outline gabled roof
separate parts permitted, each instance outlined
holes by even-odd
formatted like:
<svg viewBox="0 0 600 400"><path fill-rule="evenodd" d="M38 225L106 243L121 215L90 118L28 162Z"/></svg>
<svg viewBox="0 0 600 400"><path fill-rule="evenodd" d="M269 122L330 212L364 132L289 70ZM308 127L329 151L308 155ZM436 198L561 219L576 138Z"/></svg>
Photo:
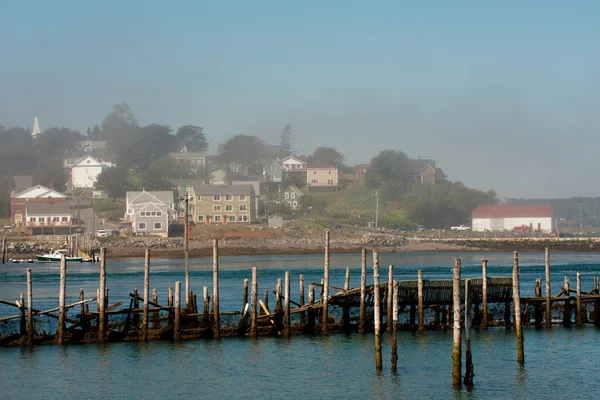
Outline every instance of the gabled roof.
<svg viewBox="0 0 600 400"><path fill-rule="evenodd" d="M90 155L86 155L77 161L72 167L79 167L96 166L100 166L104 165L101 160L97 159L94 157Z"/></svg>
<svg viewBox="0 0 600 400"><path fill-rule="evenodd" d="M79 160L86 156L91 156L98 160L106 162L115 163L117 158L115 152L107 148L102 148L96 149L88 152L80 150L81 151L67 151L64 155L64 159L75 159Z"/></svg>
<svg viewBox="0 0 600 400"><path fill-rule="evenodd" d="M301 164L306 164L306 162L296 157L292 156L288 156L280 160L280 162L293 161L297 162Z"/></svg>
<svg viewBox="0 0 600 400"><path fill-rule="evenodd" d="M37 185L14 195L13 198L57 198L66 199L67 196L54 190L53 190L41 185Z"/></svg>
<svg viewBox="0 0 600 400"><path fill-rule="evenodd" d="M408 164L409 174L414 175L420 175L420 174L428 165L435 169L436 169L435 163L435 159L424 159L418 158L420 159L410 159L408 160Z"/></svg>
<svg viewBox="0 0 600 400"><path fill-rule="evenodd" d="M31 216L35 215L46 216L61 216L68 215L72 214L71 205L69 202L62 202L46 203L41 203L31 202L27 204L26 209L26 213Z"/></svg>
<svg viewBox="0 0 600 400"><path fill-rule="evenodd" d="M553 217L553 205L481 205L472 211L472 218L536 218Z"/></svg>
<svg viewBox="0 0 600 400"><path fill-rule="evenodd" d="M169 204L174 203L173 192L171 191L127 191L126 194L126 198L128 203L134 205L136 204L149 203Z"/></svg>
<svg viewBox="0 0 600 400"><path fill-rule="evenodd" d="M196 195L249 195L255 191L253 185L204 185L195 185L194 188Z"/></svg>
<svg viewBox="0 0 600 400"><path fill-rule="evenodd" d="M302 196L304 195L302 191L294 185L290 185L284 192L292 191L296 193L298 196Z"/></svg>

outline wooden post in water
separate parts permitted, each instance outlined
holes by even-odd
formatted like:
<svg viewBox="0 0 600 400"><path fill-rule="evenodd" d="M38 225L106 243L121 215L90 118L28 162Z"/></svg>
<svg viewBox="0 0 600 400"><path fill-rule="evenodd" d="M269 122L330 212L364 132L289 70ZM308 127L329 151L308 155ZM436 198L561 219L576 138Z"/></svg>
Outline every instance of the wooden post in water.
<svg viewBox="0 0 600 400"><path fill-rule="evenodd" d="M203 288L203 323L204 327L209 327L210 325L210 306L209 302L210 302L208 291L208 289L205 285Z"/></svg>
<svg viewBox="0 0 600 400"><path fill-rule="evenodd" d="M482 318L480 327L483 329L488 329L488 300L487 279L487 273L488 259L482 259Z"/></svg>
<svg viewBox="0 0 600 400"><path fill-rule="evenodd" d="M168 288L168 294L167 305L168 307L172 307L174 306L173 301L173 288L174 287L170 286Z"/></svg>
<svg viewBox="0 0 600 400"><path fill-rule="evenodd" d="M541 325L542 321L542 314L541 303L539 302L535 302L534 309L534 322L536 326L537 326ZM541 298L542 297L541 278L537 278L535 282L535 296L539 298Z"/></svg>
<svg viewBox="0 0 600 400"><path fill-rule="evenodd" d="M393 265L389 265L388 272L388 280L386 297L387 303L386 309L387 313L386 322L386 329L388 332L392 332L393 310Z"/></svg>
<svg viewBox="0 0 600 400"><path fill-rule="evenodd" d="M266 309L269 310L270 310L269 305L269 292L270 291L266 290L264 292L264 304ZM258 307L260 308L259 313L262 315L264 315L264 311L263 311L262 307Z"/></svg>
<svg viewBox="0 0 600 400"><path fill-rule="evenodd" d="M466 352L465 357L466 365L466 369L464 379L464 385L473 385L474 367L472 362L471 341L471 327L472 323L471 306L472 306L471 302L470 279L466 279L465 282L465 331Z"/></svg>
<svg viewBox="0 0 600 400"><path fill-rule="evenodd" d="M256 337L258 333L257 332L257 315L258 293L257 268L255 265L252 269L252 282L251 295L250 318L250 337Z"/></svg>
<svg viewBox="0 0 600 400"><path fill-rule="evenodd" d="M243 300L242 308L241 309L243 314L245 308L248 303L248 299L249 285L248 279L244 279L244 283Z"/></svg>
<svg viewBox="0 0 600 400"><path fill-rule="evenodd" d="M551 307L552 307L551 300L550 274L550 250L548 246L545 249L545 292L546 300L545 304L546 308L546 312L545 323L548 328L552 326L552 322Z"/></svg>
<svg viewBox="0 0 600 400"><path fill-rule="evenodd" d="M105 309L106 279L106 248L102 247L100 250L100 273L98 311L98 343L104 343L106 339L106 320Z"/></svg>
<svg viewBox="0 0 600 400"><path fill-rule="evenodd" d="M314 327L315 321L315 313L313 308L309 308L308 314L308 318L306 327L309 332L311 332ZM314 301L315 293L314 286L311 282L309 285L308 294L308 302L309 306L313 306L314 305Z"/></svg>
<svg viewBox="0 0 600 400"><path fill-rule="evenodd" d="M397 366L397 362L398 358L397 351L397 328L398 306L399 282L394 280L393 287L393 307L392 314L393 312L392 321L392 354L391 358L392 370L396 372Z"/></svg>
<svg viewBox="0 0 600 400"><path fill-rule="evenodd" d="M181 325L180 327L181 319L181 283L179 280L175 285L175 296L174 325L174 340L177 341L181 339Z"/></svg>
<svg viewBox="0 0 600 400"><path fill-rule="evenodd" d="M20 333L19 333L21 337L25 337L27 329L26 325L27 325L26 319L25 308L24 296L24 292L21 292L20 295L19 303L20 323Z"/></svg>
<svg viewBox="0 0 600 400"><path fill-rule="evenodd" d="M59 302L59 315L57 332L58 340L58 344L62 345L64 343L65 329L65 314L66 312L65 307L66 285L66 272L67 268L66 257L64 254L61 256L60 267L60 279Z"/></svg>
<svg viewBox="0 0 600 400"><path fill-rule="evenodd" d="M517 344L518 358L518 362L522 364L524 363L524 340L521 321L520 295L519 272L518 252L516 251L512 254L514 255L513 262L513 272L512 276L513 280L513 295L514 317L514 321Z"/></svg>
<svg viewBox="0 0 600 400"><path fill-rule="evenodd" d="M453 272L453 349L452 361L453 365L452 374L452 381L454 385L461 385L461 371L462 367L461 362L461 356L462 352L461 343L461 318L460 314L461 296L461 260L456 257Z"/></svg>
<svg viewBox="0 0 600 400"><path fill-rule="evenodd" d="M32 287L32 283L31 268L26 269L27 291L27 328L28 344L31 345L33 344L34 329L33 320Z"/></svg>
<svg viewBox="0 0 600 400"><path fill-rule="evenodd" d="M423 293L424 288L423 283L423 270L418 270L418 330L422 333L424 330L424 324Z"/></svg>
<svg viewBox="0 0 600 400"><path fill-rule="evenodd" d="M185 297L186 301L185 305L186 309L189 309L189 305L191 301L190 296L189 271L189 197L190 197L188 193L186 193L185 201L184 220L184 238L183 242L184 248L184 260L185 282Z"/></svg>
<svg viewBox="0 0 600 400"><path fill-rule="evenodd" d="M305 293L304 282L304 278L303 274L300 274L299 281L299 303L300 307L304 306L305 302ZM301 312L300 315L300 322L301 326L304 326L305 322L305 312Z"/></svg>
<svg viewBox="0 0 600 400"><path fill-rule="evenodd" d="M376 369L382 369L381 338L381 310L379 280L379 263L378 252L374 250L373 255L373 270L374 292L374 325L375 341Z"/></svg>
<svg viewBox="0 0 600 400"><path fill-rule="evenodd" d="M595 299L594 308L594 323L596 326L600 326L600 298ZM600 294L598 277L594 277L594 292L597 296L598 295Z"/></svg>
<svg viewBox="0 0 600 400"><path fill-rule="evenodd" d="M322 319L321 334L328 334L328 314L329 280L329 275L330 253L330 230L326 228L325 233L325 254L324 267L323 286L322 315Z"/></svg>
<svg viewBox="0 0 600 400"><path fill-rule="evenodd" d="M7 243L7 238L8 237L4 236L2 244L2 264L6 264L8 260L7 253L8 248Z"/></svg>
<svg viewBox="0 0 600 400"><path fill-rule="evenodd" d="M156 329L160 328L160 316L159 312L154 312L153 315L153 328ZM152 293L152 300L154 304L159 304L158 299L157 291L156 288L153 288Z"/></svg>
<svg viewBox="0 0 600 400"><path fill-rule="evenodd" d="M87 332L86 308L86 306L84 303L81 303L80 310L80 323L83 333ZM85 300L84 289L80 287L80 297L79 297L82 302Z"/></svg>
<svg viewBox="0 0 600 400"><path fill-rule="evenodd" d="M366 275L367 271L366 270L367 250L363 248L362 252L361 275L360 298L359 323L359 332L364 334L365 330L365 322L366 312L365 308L366 292Z"/></svg>
<svg viewBox="0 0 600 400"><path fill-rule="evenodd" d="M284 335L289 336L291 333L291 329L290 322L291 324L290 311L290 272L286 270L285 275L285 288L284 311Z"/></svg>
<svg viewBox="0 0 600 400"><path fill-rule="evenodd" d="M566 275L564 278L564 285L563 289L565 293L566 297L565 298L563 312L563 325L565 326L569 326L571 325L570 306L570 281L569 279Z"/></svg>
<svg viewBox="0 0 600 400"><path fill-rule="evenodd" d="M275 313L279 313L283 311L282 300L282 280L278 278L277 282L276 289Z"/></svg>
<svg viewBox="0 0 600 400"><path fill-rule="evenodd" d="M216 339L220 337L220 320L219 297L219 289L218 270L219 266L218 255L218 239L213 239L213 320L213 335Z"/></svg>
<svg viewBox="0 0 600 400"><path fill-rule="evenodd" d="M581 326L582 324L582 309L581 288L581 276L580 272L577 272L576 277L577 275L577 284L576 291L577 289L576 308L576 326Z"/></svg>
<svg viewBox="0 0 600 400"><path fill-rule="evenodd" d="M142 331L141 340L145 341L148 340L148 310L149 302L150 270L150 250L148 247L145 251L144 276L144 293L143 314Z"/></svg>
<svg viewBox="0 0 600 400"><path fill-rule="evenodd" d="M344 290L349 290L350 288L350 267L347 267L346 269L345 282L344 286Z"/></svg>

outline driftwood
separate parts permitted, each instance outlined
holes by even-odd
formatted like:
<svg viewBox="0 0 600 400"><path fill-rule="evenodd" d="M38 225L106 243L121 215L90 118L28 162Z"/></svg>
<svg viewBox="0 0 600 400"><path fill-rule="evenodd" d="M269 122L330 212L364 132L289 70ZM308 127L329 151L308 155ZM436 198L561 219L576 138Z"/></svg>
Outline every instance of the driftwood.
<svg viewBox="0 0 600 400"><path fill-rule="evenodd" d="M262 317L268 317L271 324L275 329L277 332L278 336L281 336L282 333L281 332L278 328L274 318L272 317L276 314L271 314L264 304L261 300L258 300L260 305L263 310L263 312L266 314Z"/></svg>
<svg viewBox="0 0 600 400"><path fill-rule="evenodd" d="M36 309L32 309L34 316L39 315L47 315L50 317L57 319L59 317L48 313L57 312L61 307L57 307L47 310L41 311ZM65 310L81 304L88 303L97 299L87 299L89 300L78 301L78 302L67 305L64 306ZM8 317L0 318L0 322L8 321L9 320L16 319L21 317L20 313L19 315L12 316ZM12 305L18 308L20 307L16 303L12 303L1 301L3 304L7 304ZM67 322L74 323L78 322L74 320L66 319ZM23 309L28 309L24 304Z"/></svg>

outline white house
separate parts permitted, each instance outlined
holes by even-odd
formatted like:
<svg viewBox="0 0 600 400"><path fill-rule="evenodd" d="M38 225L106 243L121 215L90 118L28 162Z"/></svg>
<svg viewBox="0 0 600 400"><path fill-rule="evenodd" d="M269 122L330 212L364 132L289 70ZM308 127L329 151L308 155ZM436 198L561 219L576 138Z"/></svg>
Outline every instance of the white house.
<svg viewBox="0 0 600 400"><path fill-rule="evenodd" d="M292 156L287 156L289 157L284 158L281 160L279 160L279 162L283 167L284 170L292 172L299 171L306 171L306 162Z"/></svg>
<svg viewBox="0 0 600 400"><path fill-rule="evenodd" d="M93 188L95 182L97 181L98 177L104 169L114 166L114 164L109 162L104 162L89 155L82 158L72 166L71 170L72 186L82 188Z"/></svg>
<svg viewBox="0 0 600 400"><path fill-rule="evenodd" d="M472 211L472 231L492 231L511 230L517 227L525 226L535 231L549 232L554 232L556 228L556 221L554 215L553 206L549 205L481 205Z"/></svg>
<svg viewBox="0 0 600 400"><path fill-rule="evenodd" d="M303 195L302 191L295 186L291 185L282 193L282 197L283 197L282 201L287 204L290 210L296 211L301 210L301 199Z"/></svg>
<svg viewBox="0 0 600 400"><path fill-rule="evenodd" d="M126 192L126 202L125 221L131 224L133 232L137 235L147 235L168 237L169 227L170 221L177 216L174 207L173 191L159 191L149 192L143 191L141 192Z"/></svg>

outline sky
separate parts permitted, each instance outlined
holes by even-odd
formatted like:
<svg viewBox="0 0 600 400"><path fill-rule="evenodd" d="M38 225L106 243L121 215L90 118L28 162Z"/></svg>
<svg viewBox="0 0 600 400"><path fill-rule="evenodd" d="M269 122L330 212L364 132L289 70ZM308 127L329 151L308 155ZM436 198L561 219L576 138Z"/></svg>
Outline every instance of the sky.
<svg viewBox="0 0 600 400"><path fill-rule="evenodd" d="M300 153L310 153L317 146L335 146L350 164L368 161L383 149L402 150L411 157L433 158L449 177L481 190L495 189L501 198L600 196L600 187L592 176L600 167L598 127L600 123L600 54L598 50L600 6L599 1L417 1L255 1L25 1L1 3L0 10L0 125L30 127L37 112L42 128L66 127L85 132L88 126L99 125L115 103L128 102L141 124L160 123L176 127L189 124L203 126L213 152L217 144L237 134L254 134L275 145L285 124L291 124L295 137L293 147Z"/></svg>

